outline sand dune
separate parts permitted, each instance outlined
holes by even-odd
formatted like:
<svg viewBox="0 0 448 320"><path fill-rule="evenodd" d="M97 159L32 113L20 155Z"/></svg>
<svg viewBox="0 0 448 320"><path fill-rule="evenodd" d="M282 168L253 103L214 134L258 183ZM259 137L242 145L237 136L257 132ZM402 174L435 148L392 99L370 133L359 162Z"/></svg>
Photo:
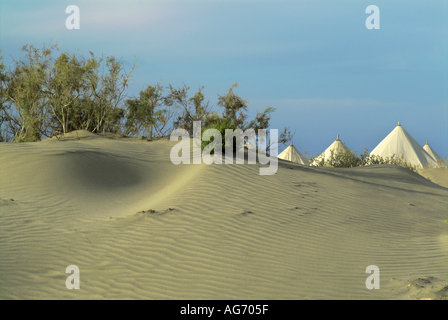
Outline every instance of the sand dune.
<svg viewBox="0 0 448 320"><path fill-rule="evenodd" d="M143 139L115 139L80 131L61 139L19 144L0 143L0 299L337 299L448 299L448 226L447 222L448 189L410 170L390 165L362 167L352 169L308 167L280 160L277 175L259 176L259 165L173 165L168 157L174 143L166 139L151 141ZM74 264L80 268L80 290L67 290L65 268ZM377 265L380 271L380 290L368 290L364 284L368 276L365 272L368 265Z"/></svg>
<svg viewBox="0 0 448 320"><path fill-rule="evenodd" d="M426 178L431 181L435 183L445 187L448 188L448 169L446 168L442 168L434 169L424 168L426 169L422 169L418 170L418 173Z"/></svg>

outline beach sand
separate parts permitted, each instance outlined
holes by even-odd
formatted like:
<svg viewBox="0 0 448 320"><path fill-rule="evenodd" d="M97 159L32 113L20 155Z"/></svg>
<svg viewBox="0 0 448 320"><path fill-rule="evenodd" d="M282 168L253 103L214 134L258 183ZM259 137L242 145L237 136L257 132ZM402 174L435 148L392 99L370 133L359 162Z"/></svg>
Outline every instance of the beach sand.
<svg viewBox="0 0 448 320"><path fill-rule="evenodd" d="M173 165L170 160L170 150L176 143L168 140L118 139L77 131L58 141L50 139L35 143L0 143L0 299L429 299L448 299L448 223L448 189L435 170L429 179L407 169L391 165L348 168L308 167L280 160L277 175L259 176L260 165ZM65 268L74 264L80 269L80 290L67 290ZM380 271L380 289L366 289L366 267L376 265Z"/></svg>

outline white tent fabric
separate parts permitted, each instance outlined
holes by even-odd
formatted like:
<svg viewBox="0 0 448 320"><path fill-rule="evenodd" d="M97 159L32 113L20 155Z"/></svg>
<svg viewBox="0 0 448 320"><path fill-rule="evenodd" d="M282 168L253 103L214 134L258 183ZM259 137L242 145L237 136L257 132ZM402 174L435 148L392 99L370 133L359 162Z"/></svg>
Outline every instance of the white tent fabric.
<svg viewBox="0 0 448 320"><path fill-rule="evenodd" d="M410 135L409 133L405 131L403 127L398 123L394 130L387 136L372 150L371 155L377 155L383 157L383 158L390 157L394 154L399 157L403 156L404 160L411 165L421 167L419 168L428 167L436 167L437 163Z"/></svg>
<svg viewBox="0 0 448 320"><path fill-rule="evenodd" d="M320 155L313 161L313 165L315 165L323 159L329 159L331 156L331 152L333 149L333 152L336 156L336 154L345 152L349 150L345 145L345 144L340 141L339 136L340 135L337 135L337 139Z"/></svg>
<svg viewBox="0 0 448 320"><path fill-rule="evenodd" d="M291 145L286 148L283 152L278 155L278 158L281 159L301 164L305 165L307 164L307 160L293 145L291 140Z"/></svg>
<svg viewBox="0 0 448 320"><path fill-rule="evenodd" d="M436 162L443 161L443 159L444 158L440 157L429 145L427 140L426 143L424 147L423 148Z"/></svg>

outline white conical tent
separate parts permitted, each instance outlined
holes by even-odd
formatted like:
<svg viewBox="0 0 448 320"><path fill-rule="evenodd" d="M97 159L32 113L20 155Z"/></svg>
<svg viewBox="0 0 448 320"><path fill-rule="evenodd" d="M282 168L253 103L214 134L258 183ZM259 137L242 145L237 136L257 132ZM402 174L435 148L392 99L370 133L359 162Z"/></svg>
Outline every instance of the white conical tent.
<svg viewBox="0 0 448 320"><path fill-rule="evenodd" d="M331 155L332 150L334 154L343 153L349 150L345 145L345 144L340 141L339 136L340 135L337 135L337 139L320 155L313 161L313 165L315 165L323 159L328 159L332 156Z"/></svg>
<svg viewBox="0 0 448 320"><path fill-rule="evenodd" d="M444 158L440 157L429 145L427 140L426 143L424 147L423 148L436 162L443 161L443 159Z"/></svg>
<svg viewBox="0 0 448 320"><path fill-rule="evenodd" d="M278 158L281 159L301 164L305 165L307 164L307 160L293 145L291 140L291 145L286 148L283 152L278 155Z"/></svg>
<svg viewBox="0 0 448 320"><path fill-rule="evenodd" d="M437 163L410 135L409 133L405 131L403 127L398 123L394 130L387 136L374 148L370 154L380 156L384 158L390 157L394 154L399 157L403 156L404 161L414 166L422 167L436 167Z"/></svg>

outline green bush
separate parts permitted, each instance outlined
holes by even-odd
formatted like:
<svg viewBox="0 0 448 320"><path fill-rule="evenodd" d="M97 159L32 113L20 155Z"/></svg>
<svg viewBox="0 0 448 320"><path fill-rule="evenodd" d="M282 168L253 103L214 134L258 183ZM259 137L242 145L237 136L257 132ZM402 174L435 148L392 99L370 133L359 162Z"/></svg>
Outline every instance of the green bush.
<svg viewBox="0 0 448 320"><path fill-rule="evenodd" d="M366 147L364 153L358 156L356 151L352 151L348 150L344 152L335 152L331 151L330 157L326 159L322 158L315 162L319 155L315 157L311 156L309 159L309 163L314 163L315 166L336 167L345 167L347 168L352 167L373 165L380 164L391 164L400 166L414 171L418 171L418 166L414 166L404 160L404 156L402 154L400 157L394 154L390 157L383 158L383 157L376 155L372 155L368 154Z"/></svg>
<svg viewBox="0 0 448 320"><path fill-rule="evenodd" d="M375 155L370 155L365 158L362 165L386 164L391 164L403 167L411 170L416 172L418 170L418 166L414 165L412 165L404 160L404 155L398 156L394 154L390 157L382 158L381 156Z"/></svg>
<svg viewBox="0 0 448 320"><path fill-rule="evenodd" d="M335 167L354 167L362 165L365 156L364 154L359 157L357 156L356 151L352 151L348 150L343 152L336 152L331 149L329 158L319 158L319 155L316 155L316 157L311 156L308 161L308 163L311 163L316 166Z"/></svg>
<svg viewBox="0 0 448 320"><path fill-rule="evenodd" d="M336 153L331 150L331 153L330 158L325 161L326 166L339 167L355 167L361 165L362 161L357 155L355 150L354 152L347 150L344 152Z"/></svg>
<svg viewBox="0 0 448 320"><path fill-rule="evenodd" d="M212 124L206 128L204 126L201 130L201 136L206 138L210 137L210 141L201 141L201 150L204 150L207 146L207 150L213 149L211 154L215 154L214 153L215 148L221 147L222 154L225 154L225 147L232 142L232 136L228 137L225 134L225 130L228 129L234 130L238 128L236 126L233 122L229 117L225 116L225 117ZM208 129L215 129L219 131L222 137L221 146L217 146L218 142L214 142L214 137L207 134L204 132ZM233 153L235 153L237 149L237 134L233 138Z"/></svg>

